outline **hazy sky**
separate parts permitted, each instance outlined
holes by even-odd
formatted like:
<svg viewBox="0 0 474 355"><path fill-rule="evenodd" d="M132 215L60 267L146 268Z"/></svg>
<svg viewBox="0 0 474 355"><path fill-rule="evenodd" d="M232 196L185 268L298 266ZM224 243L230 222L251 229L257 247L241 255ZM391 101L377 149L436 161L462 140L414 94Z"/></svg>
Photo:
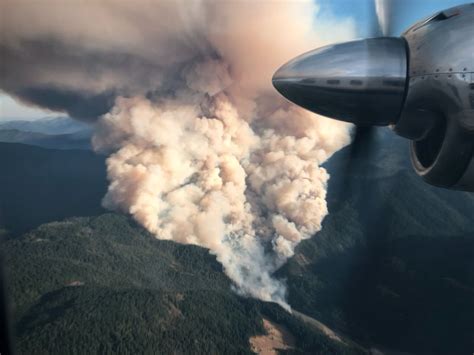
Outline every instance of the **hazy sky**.
<svg viewBox="0 0 474 355"><path fill-rule="evenodd" d="M396 16L392 23L396 34L399 34L410 26L414 22L427 16L435 12L449 7L468 2L467 0L389 0L393 2L393 10ZM363 37L370 36L370 25L374 17L373 0L319 0L320 8L320 12L316 16L323 16L329 13L338 17L348 18L353 18L356 22L358 26L358 36ZM1 93L0 94L0 120L21 119L36 119L48 116L56 116L61 113L50 112L26 106Z"/></svg>
<svg viewBox="0 0 474 355"><path fill-rule="evenodd" d="M24 105L18 102L9 96L0 93L0 121L6 121L14 119L25 120L30 120L47 117L61 116L61 113L53 112L37 108Z"/></svg>

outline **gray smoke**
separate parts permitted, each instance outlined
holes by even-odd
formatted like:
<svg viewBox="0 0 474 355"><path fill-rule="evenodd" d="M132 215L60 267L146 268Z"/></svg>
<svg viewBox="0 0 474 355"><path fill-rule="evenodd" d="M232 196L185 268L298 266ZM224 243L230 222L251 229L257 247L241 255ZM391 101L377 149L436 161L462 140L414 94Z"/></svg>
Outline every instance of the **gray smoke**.
<svg viewBox="0 0 474 355"><path fill-rule="evenodd" d="M53 0L38 2L2 0L3 16L2 20L3 34L0 44L2 62L1 89L25 103L67 113L73 117L95 123L96 131L92 142L96 150L110 155L107 162L110 185L103 202L106 207L128 213L158 238L204 246L215 254L240 293L278 303L287 308L284 285L271 275L293 254L297 244L319 231L327 210L325 198L328 173L319 165L349 142L348 126L307 112L286 102L271 88L271 77L277 67L295 55L333 41L351 39L355 32L352 22L327 19L319 23L314 22L317 5L311 1L271 2L223 1L105 1Z"/></svg>

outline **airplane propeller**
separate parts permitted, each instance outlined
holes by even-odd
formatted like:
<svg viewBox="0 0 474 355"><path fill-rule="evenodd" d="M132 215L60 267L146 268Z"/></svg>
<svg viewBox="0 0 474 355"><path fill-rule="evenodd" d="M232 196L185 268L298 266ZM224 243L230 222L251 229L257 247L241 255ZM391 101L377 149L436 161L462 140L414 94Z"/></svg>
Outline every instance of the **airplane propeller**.
<svg viewBox="0 0 474 355"><path fill-rule="evenodd" d="M372 125L366 125L356 124L354 128L352 136L352 142L349 148L350 152L350 159L346 171L346 175L352 171L354 162L353 159L358 157L362 152L369 160L372 156L371 152L373 151L376 144L376 132L377 128ZM393 30L394 31L392 18L393 0L374 0L374 15L369 23L370 29L369 37L375 38L380 37L393 36Z"/></svg>
<svg viewBox="0 0 474 355"><path fill-rule="evenodd" d="M364 146L365 154L364 159L369 159L374 152L377 135L373 126L389 126L394 133L410 141L410 156L414 171L426 182L434 186L474 192L474 115L472 109L473 72L472 53L474 46L474 3L462 5L436 12L431 16L417 22L399 36L395 32L394 19L406 2L391 0L374 0L374 15L369 22L369 38L334 44L313 50L294 58L277 70L272 79L274 87L287 99L300 106L318 114L354 124L353 143L349 149L351 157L355 157L360 145ZM353 161L349 159L347 172L352 171Z"/></svg>

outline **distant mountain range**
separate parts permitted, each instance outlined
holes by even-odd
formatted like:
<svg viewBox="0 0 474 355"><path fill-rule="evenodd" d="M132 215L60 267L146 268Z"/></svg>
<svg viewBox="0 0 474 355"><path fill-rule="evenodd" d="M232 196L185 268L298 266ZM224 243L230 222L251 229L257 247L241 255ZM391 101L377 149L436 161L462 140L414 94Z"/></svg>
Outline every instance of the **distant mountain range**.
<svg viewBox="0 0 474 355"><path fill-rule="evenodd" d="M16 130L24 132L28 132L41 133L50 135L67 134L90 130L90 126L83 122L66 117L56 117L52 118L45 118L33 120L9 120L0 121L0 130Z"/></svg>
<svg viewBox="0 0 474 355"><path fill-rule="evenodd" d="M4 247L12 275L12 299L15 305L16 330L20 353L42 352L63 353L74 349L78 352L142 352L158 348L166 353L198 353L245 353L250 351L249 337L264 333L262 318L284 327L297 339L294 347L281 353L341 354L369 352L427 354L471 354L474 350L474 225L472 221L474 198L472 194L434 188L424 183L410 168L407 142L383 129L371 140L364 140L358 150L348 147L335 154L325 165L331 175L328 191L329 214L324 221L322 231L299 245L293 258L277 272L277 277L287 281L289 305L305 316L293 317L275 306L238 296L230 290L230 283L215 260L205 249L156 240L127 217L104 213L99 203L107 188L104 158L85 151L73 150L62 151L15 144L0 144L0 158L9 174L0 174L0 199L3 224L10 232ZM342 337L346 344L333 340L311 325L323 323ZM66 219L74 216L97 216L93 217ZM307 316L314 318L308 322L300 320Z"/></svg>
<svg viewBox="0 0 474 355"><path fill-rule="evenodd" d="M90 131L80 131L73 133L52 135L35 132L26 132L14 129L9 129L7 130L0 130L0 142L11 143L22 143L46 148L63 149L74 149L91 150L90 135Z"/></svg>
<svg viewBox="0 0 474 355"><path fill-rule="evenodd" d="M46 148L63 149L83 149L90 150L91 146L90 141L92 133L92 127L84 123L65 117L58 117L56 118L40 119L33 121L12 121L0 122L0 142L15 143L21 143L38 146Z"/></svg>

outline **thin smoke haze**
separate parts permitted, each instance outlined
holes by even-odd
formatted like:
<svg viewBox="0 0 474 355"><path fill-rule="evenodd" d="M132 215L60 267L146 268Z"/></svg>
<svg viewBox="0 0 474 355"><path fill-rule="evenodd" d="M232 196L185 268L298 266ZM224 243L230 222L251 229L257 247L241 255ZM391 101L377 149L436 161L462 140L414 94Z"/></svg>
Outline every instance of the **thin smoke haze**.
<svg viewBox="0 0 474 355"><path fill-rule="evenodd" d="M206 247L215 255L234 284L237 292L267 301L277 302L288 309L285 285L272 275L294 252L296 245L320 231L322 221L328 212L325 199L328 173L319 165L349 142L349 126L308 112L294 106L279 96L271 86L271 76L279 66L296 55L329 43L354 38L355 30L352 21L338 21L328 18L315 22L318 6L314 1L264 2L233 1L229 2L205 1L158 2L146 1L98 1L92 2L52 0L47 3L3 0L2 5L6 12L0 46L4 70L1 76L1 89L25 103L67 113L72 117L93 123L95 130L93 144L96 151L108 154L107 169L110 186L102 204L108 208L129 214L158 238Z"/></svg>

